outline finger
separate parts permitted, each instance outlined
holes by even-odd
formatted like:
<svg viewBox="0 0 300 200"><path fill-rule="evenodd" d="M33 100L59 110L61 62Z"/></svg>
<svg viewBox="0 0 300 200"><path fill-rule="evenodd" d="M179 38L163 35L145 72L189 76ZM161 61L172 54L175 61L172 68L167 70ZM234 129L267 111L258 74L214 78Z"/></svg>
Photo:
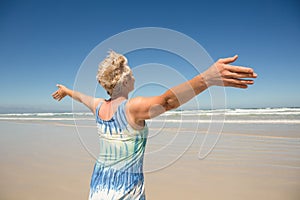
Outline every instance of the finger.
<svg viewBox="0 0 300 200"><path fill-rule="evenodd" d="M241 83L245 84L250 85L254 84L254 81L253 80L245 79L237 79L240 80Z"/></svg>
<svg viewBox="0 0 300 200"><path fill-rule="evenodd" d="M252 80L236 79L225 79L224 82L227 83L241 85L249 85L254 83L254 81Z"/></svg>
<svg viewBox="0 0 300 200"><path fill-rule="evenodd" d="M59 91L56 91L52 93L52 96L56 95L58 92Z"/></svg>
<svg viewBox="0 0 300 200"><path fill-rule="evenodd" d="M53 96L57 96L59 94L57 90L56 92L51 95Z"/></svg>
<svg viewBox="0 0 300 200"><path fill-rule="evenodd" d="M254 74L254 72L252 68L245 67L241 66L238 66L226 65L225 68L230 71L232 72L241 73L247 73Z"/></svg>
<svg viewBox="0 0 300 200"><path fill-rule="evenodd" d="M247 85L239 84L230 84L227 86L232 87L244 89L248 88L248 86Z"/></svg>
<svg viewBox="0 0 300 200"><path fill-rule="evenodd" d="M218 59L220 60L218 61L225 64L231 63L237 60L238 56L239 55L234 55L236 56L225 58Z"/></svg>
<svg viewBox="0 0 300 200"><path fill-rule="evenodd" d="M224 83L224 86L228 87L243 88L244 89L248 87L246 84L239 84L231 82L228 82Z"/></svg>
<svg viewBox="0 0 300 200"><path fill-rule="evenodd" d="M52 96L54 99L57 95L58 94L52 94Z"/></svg>
<svg viewBox="0 0 300 200"><path fill-rule="evenodd" d="M234 78L238 79L243 78L256 78L257 76L257 74L253 73L242 73L228 72L225 76L225 77L230 78Z"/></svg>
<svg viewBox="0 0 300 200"><path fill-rule="evenodd" d="M54 96L55 100L56 99L60 97L60 96L61 95L57 94L55 95Z"/></svg>

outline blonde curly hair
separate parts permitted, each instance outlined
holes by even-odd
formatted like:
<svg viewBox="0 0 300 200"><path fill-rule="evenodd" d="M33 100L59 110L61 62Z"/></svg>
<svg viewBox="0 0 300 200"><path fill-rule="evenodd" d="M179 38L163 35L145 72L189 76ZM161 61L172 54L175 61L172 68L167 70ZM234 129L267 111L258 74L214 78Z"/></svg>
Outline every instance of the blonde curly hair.
<svg viewBox="0 0 300 200"><path fill-rule="evenodd" d="M119 54L111 50L108 55L99 65L98 72L96 77L101 86L105 89L110 96L112 96L113 92L115 94L120 92L122 88L122 83L129 77L131 70L127 64L127 58L121 54Z"/></svg>

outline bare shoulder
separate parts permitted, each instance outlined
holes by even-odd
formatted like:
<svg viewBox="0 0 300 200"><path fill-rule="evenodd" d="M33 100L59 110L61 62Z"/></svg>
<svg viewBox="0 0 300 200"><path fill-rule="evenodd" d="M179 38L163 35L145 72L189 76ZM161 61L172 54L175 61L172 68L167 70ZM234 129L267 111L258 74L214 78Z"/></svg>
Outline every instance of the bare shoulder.
<svg viewBox="0 0 300 200"><path fill-rule="evenodd" d="M163 102L163 98L161 96L157 96L147 97L137 96L139 97L132 98L129 100L128 101L127 106L128 104L128 109L132 112L144 110L156 104L161 104Z"/></svg>
<svg viewBox="0 0 300 200"><path fill-rule="evenodd" d="M98 106L100 102L104 102L106 100L103 98L94 98L93 112L95 114L97 106Z"/></svg>
<svg viewBox="0 0 300 200"><path fill-rule="evenodd" d="M143 101L145 97L142 97L138 96L140 97L135 97L128 100L126 104L128 108L129 107L130 107L140 103L142 103L142 101Z"/></svg>
<svg viewBox="0 0 300 200"><path fill-rule="evenodd" d="M163 107L164 98L161 96L153 96L151 97L137 97L130 99L127 103L126 108L128 115L131 119L133 121L137 124L139 124L145 120L148 119L155 117L166 111Z"/></svg>
<svg viewBox="0 0 300 200"><path fill-rule="evenodd" d="M104 102L106 100L103 98L95 98L94 101L94 107L97 107L100 102Z"/></svg>
<svg viewBox="0 0 300 200"><path fill-rule="evenodd" d="M126 106L129 111L133 113L137 112L144 109L145 107L145 105L147 105L149 100L152 98L148 97L143 97L139 96L137 97L136 97L129 99Z"/></svg>
<svg viewBox="0 0 300 200"><path fill-rule="evenodd" d="M105 99L103 98L96 98L94 99L95 103L99 103L105 101Z"/></svg>

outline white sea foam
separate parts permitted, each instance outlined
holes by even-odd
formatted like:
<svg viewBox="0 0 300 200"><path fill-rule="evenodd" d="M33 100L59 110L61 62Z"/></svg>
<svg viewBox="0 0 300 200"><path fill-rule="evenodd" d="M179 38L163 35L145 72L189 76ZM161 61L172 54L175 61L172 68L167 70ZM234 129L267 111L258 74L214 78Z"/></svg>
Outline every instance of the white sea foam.
<svg viewBox="0 0 300 200"><path fill-rule="evenodd" d="M179 120L173 119L167 120L169 119L163 120L159 120L153 119L148 121L154 122L158 122L173 123L219 123L244 124L300 124L300 120Z"/></svg>
<svg viewBox="0 0 300 200"><path fill-rule="evenodd" d="M190 116L194 115L199 116L207 116L220 115L233 116L238 115L236 116L247 115L300 115L300 108L262 108L258 109L227 109L207 110L192 110L174 111L170 111L162 115L167 116L175 115Z"/></svg>
<svg viewBox="0 0 300 200"><path fill-rule="evenodd" d="M59 117L55 118L43 118L25 117L27 118L21 117L0 117L0 120L5 120L18 121L16 120L25 121L66 121L83 120L95 120L92 118L57 118Z"/></svg>
<svg viewBox="0 0 300 200"><path fill-rule="evenodd" d="M76 116L90 116L94 115L91 113L75 113L69 112L66 112L62 113L14 113L0 114L0 118L5 117L9 117L7 116L14 117L25 117L30 116L28 117L32 116L32 117L36 116L43 117L60 116L71 116L69 117Z"/></svg>
<svg viewBox="0 0 300 200"><path fill-rule="evenodd" d="M260 108L256 109L229 109L207 110L197 110L169 111L165 113L160 117L150 120L154 122L185 123L239 123L248 124L252 123L255 124L259 123L272 124L300 124L300 108ZM56 120L94 120L93 114L89 112L76 112L78 113L67 112L53 113L50 112L46 113L14 113L0 114L0 120L47 120L51 121Z"/></svg>

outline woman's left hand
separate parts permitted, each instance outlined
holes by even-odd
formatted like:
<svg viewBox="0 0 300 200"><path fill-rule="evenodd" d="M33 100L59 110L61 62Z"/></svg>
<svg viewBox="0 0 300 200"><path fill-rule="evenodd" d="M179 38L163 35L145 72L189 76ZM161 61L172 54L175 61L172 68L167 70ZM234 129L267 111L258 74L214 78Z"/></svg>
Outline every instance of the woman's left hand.
<svg viewBox="0 0 300 200"><path fill-rule="evenodd" d="M208 87L213 86L223 86L227 87L246 88L250 85L254 84L254 80L253 79L257 77L257 75L252 68L245 67L241 66L235 66L230 64L237 60L238 56L236 55L237 56L220 59L212 65L209 69L205 71L202 75Z"/></svg>

